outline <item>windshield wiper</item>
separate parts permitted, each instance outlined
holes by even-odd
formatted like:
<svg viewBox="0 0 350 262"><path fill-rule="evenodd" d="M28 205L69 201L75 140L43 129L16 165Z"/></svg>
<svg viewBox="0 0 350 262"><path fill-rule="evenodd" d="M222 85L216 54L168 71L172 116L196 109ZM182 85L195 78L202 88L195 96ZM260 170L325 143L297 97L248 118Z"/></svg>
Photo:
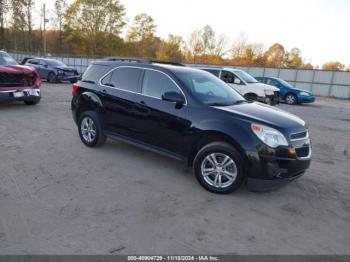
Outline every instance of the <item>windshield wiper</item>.
<svg viewBox="0 0 350 262"><path fill-rule="evenodd" d="M243 103L248 102L247 100L238 100L234 102L233 105L235 105Z"/></svg>
<svg viewBox="0 0 350 262"><path fill-rule="evenodd" d="M216 106L220 107L229 106L229 104L225 103L211 103L207 105L210 106Z"/></svg>

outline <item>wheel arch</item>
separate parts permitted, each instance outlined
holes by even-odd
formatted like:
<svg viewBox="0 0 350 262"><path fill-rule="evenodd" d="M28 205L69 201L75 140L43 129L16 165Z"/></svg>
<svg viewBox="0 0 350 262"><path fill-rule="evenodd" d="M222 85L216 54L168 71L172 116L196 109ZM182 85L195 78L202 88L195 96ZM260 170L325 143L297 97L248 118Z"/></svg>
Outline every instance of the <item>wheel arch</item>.
<svg viewBox="0 0 350 262"><path fill-rule="evenodd" d="M80 94L78 98L77 97L76 108L76 118L78 121L80 116L83 112L88 111L94 111L98 113L99 115L105 112L105 109L101 100L95 93L91 92L85 92L81 94Z"/></svg>
<svg viewBox="0 0 350 262"><path fill-rule="evenodd" d="M253 92L246 92L248 93L244 94L244 98L253 97L254 97L258 98L259 96L259 95Z"/></svg>
<svg viewBox="0 0 350 262"><path fill-rule="evenodd" d="M244 149L242 147L235 139L230 136L226 134L221 132L208 130L201 133L197 138L189 158L188 159L188 165L192 167L196 156L200 149L209 144L215 142L223 142L227 143L236 149L240 155L242 159L242 164L245 171L247 168L246 164L248 163L248 159Z"/></svg>

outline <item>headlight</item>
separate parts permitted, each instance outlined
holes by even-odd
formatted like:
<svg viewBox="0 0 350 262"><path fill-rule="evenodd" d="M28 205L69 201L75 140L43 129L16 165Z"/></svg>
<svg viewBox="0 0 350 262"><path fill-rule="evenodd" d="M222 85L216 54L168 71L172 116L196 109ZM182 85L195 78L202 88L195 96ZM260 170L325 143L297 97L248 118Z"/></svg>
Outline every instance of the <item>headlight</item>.
<svg viewBox="0 0 350 262"><path fill-rule="evenodd" d="M310 96L310 94L306 92L300 92L300 95L305 96Z"/></svg>
<svg viewBox="0 0 350 262"><path fill-rule="evenodd" d="M275 148L279 146L287 146L288 144L287 140L286 139L282 133L275 129L265 126L257 124L253 124L252 123L251 128L255 135L263 142L267 145L273 148Z"/></svg>
<svg viewBox="0 0 350 262"><path fill-rule="evenodd" d="M265 95L274 95L274 92L271 90L264 90Z"/></svg>

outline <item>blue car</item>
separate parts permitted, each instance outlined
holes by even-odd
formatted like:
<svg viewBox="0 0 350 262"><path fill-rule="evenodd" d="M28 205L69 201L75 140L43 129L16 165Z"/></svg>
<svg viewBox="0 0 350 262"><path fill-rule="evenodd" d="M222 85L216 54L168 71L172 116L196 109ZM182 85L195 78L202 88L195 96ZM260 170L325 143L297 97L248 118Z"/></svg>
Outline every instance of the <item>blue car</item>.
<svg viewBox="0 0 350 262"><path fill-rule="evenodd" d="M69 67L62 62L54 59L42 58L32 58L27 60L24 65L30 66L36 69L42 79L46 79L48 82L53 83L64 81L68 81L74 84L79 79L80 75L76 69Z"/></svg>
<svg viewBox="0 0 350 262"><path fill-rule="evenodd" d="M292 105L304 103L310 103L315 102L316 98L314 94L311 92L305 91L301 89L295 88L291 85L282 79L278 78L270 77L255 77L259 82L270 85L274 86L280 89L280 98L286 102L287 104Z"/></svg>

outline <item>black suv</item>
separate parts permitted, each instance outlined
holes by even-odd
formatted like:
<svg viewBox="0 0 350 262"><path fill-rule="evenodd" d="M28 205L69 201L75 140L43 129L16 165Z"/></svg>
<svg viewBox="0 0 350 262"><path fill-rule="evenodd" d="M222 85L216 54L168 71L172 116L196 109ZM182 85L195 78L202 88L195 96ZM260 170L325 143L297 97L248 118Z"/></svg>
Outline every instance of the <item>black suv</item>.
<svg viewBox="0 0 350 262"><path fill-rule="evenodd" d="M129 59L111 59L91 63L79 82L73 85L72 114L78 126L80 138L85 145L93 147L102 145L107 138L123 141L179 160L185 160L191 165L200 184L209 191L217 193L228 193L237 190L242 182L247 178L248 186L252 191L266 191L274 189L301 176L309 166L312 153L308 130L303 120L291 114L275 108L246 100L224 82L207 72L183 66Z"/></svg>

